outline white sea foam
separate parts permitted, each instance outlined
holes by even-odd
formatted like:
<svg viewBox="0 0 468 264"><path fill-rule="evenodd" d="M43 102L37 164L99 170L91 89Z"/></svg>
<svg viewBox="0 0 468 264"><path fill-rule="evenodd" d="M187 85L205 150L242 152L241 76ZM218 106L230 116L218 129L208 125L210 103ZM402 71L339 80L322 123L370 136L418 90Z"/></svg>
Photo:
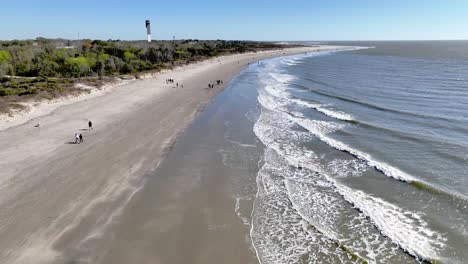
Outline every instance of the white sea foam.
<svg viewBox="0 0 468 264"><path fill-rule="evenodd" d="M368 169L369 167L366 163L360 160L353 159L349 160L345 160L335 159L329 163L327 169L334 175L336 175L336 179L337 178L358 177L362 175L362 173Z"/></svg>
<svg viewBox="0 0 468 264"><path fill-rule="evenodd" d="M366 162L368 165L373 167L384 173L386 175L391 177L402 181L409 182L416 180L414 177L404 172L399 169L387 164L387 163L375 160L372 156L367 153L361 151L353 148L348 145L344 143L334 139L328 136L315 125L316 121L300 118L294 118L295 121L300 125L316 136L322 141L335 148L336 149L347 152L353 155L361 160Z"/></svg>
<svg viewBox="0 0 468 264"><path fill-rule="evenodd" d="M437 257L436 251L443 245L443 240L442 236L430 230L427 225L420 216L377 198L368 195L360 191L356 191L344 186L337 184L332 178L328 177L325 179L333 184L344 198L355 206L371 219L372 223L374 223L383 234L392 239L392 241L411 254L424 259L432 259ZM267 129L262 129L260 125L255 128L257 134L264 144L273 149L278 153L291 165L296 166L304 166L320 173L320 175L326 176L328 172L316 164L318 157L312 152L305 149L301 149L291 141L289 141L287 135L288 125L291 129L291 123L285 122L287 126L274 126ZM340 241L339 236L329 227L334 225L326 225L326 216L323 212L319 214L321 219L311 222L316 227L330 239ZM320 200L329 206L338 202L325 199L322 192L312 192L315 199ZM304 192L296 189L288 194L297 201L306 197ZM259 122L274 122L278 120L278 116L274 116L271 114ZM328 133L324 131L333 131L328 127L318 122L314 129L323 129L322 133ZM266 184L265 189L270 193L277 192L276 185L270 185ZM378 250L370 250L368 247L366 256L371 259L372 254L378 255ZM300 213L305 208L309 209L305 205L311 205L303 202L301 206L297 206ZM312 219L305 217L306 213L302 213L301 216L310 221ZM405 234L411 234L413 238L405 238ZM298 138L297 132L293 132L293 138ZM323 186L328 187L323 182L317 186ZM275 130L279 127L282 127L281 131ZM387 223L390 218L393 223ZM317 199L320 194L322 199ZM301 181L307 180L302 177ZM311 215L317 212L308 213ZM307 135L302 135L303 139ZM332 221L333 217L328 219Z"/></svg>
<svg viewBox="0 0 468 264"><path fill-rule="evenodd" d="M290 246L301 252L308 247L307 241L317 241L326 248L332 244L336 246L346 241L351 244L346 247L357 254L361 253L370 262L376 263L373 259L385 259L392 260L401 258L401 254L396 256L390 252L395 250L389 242L382 241L382 237L375 233L373 225L368 222L364 228L357 218L350 218L348 231L344 237L336 230L335 219L343 217L342 212L336 206L344 202L343 198L336 195L332 183L321 175L313 173L305 168L301 169L292 169L299 165L311 168L315 171L322 170L318 164L319 157L309 150L297 146L312 139L306 133L294 131L290 134L294 124L282 113L264 110L255 126L256 133L268 148L265 154L266 164L257 177L262 178L261 185L264 193L272 198L279 199L273 196L279 193L285 193L287 199L293 202L294 210L282 208L278 204L274 209L282 212L282 218L286 212L291 215L294 211L320 231L320 235L312 232L308 235L299 235L295 233L285 232L285 230L292 230L290 226L286 223L266 227L265 224L255 221L260 229L271 229L268 234L280 232L283 240L295 240L299 237L303 241L299 244L293 242ZM271 252L278 252L278 245L270 241L271 237L261 237L262 241L261 252L269 256ZM284 261L288 259L297 259L298 255L293 255L287 256L279 255L277 261L265 261L265 263L298 263L293 261ZM313 207L303 201L310 197L318 206ZM312 183L316 190L296 188L298 186L311 186ZM311 255L320 255L319 259L323 260L318 248L311 249L319 252L312 252ZM267 218L264 214L273 214L270 209L260 217ZM272 215L270 221L278 221L277 216ZM317 219L312 220L305 215L314 215ZM348 204L346 210L356 213ZM307 212L308 209L317 209L323 209ZM359 236L364 234L374 234L364 237ZM340 248L333 251L341 252ZM347 258L340 255L343 260ZM293 220L288 218L288 223ZM330 127L324 127L329 131ZM346 204L340 207L345 208ZM261 214L257 209L256 213ZM386 256L381 256L386 252Z"/></svg>
<svg viewBox="0 0 468 264"><path fill-rule="evenodd" d="M328 109L327 110L326 105L320 104L315 104L307 102L303 100L297 99L291 99L291 101L298 105L299 105L314 109L328 116L339 120L348 121L353 121L354 119L352 115L340 111Z"/></svg>
<svg viewBox="0 0 468 264"><path fill-rule="evenodd" d="M239 219L241 220L244 225L249 226L250 226L250 221L248 217L242 215L240 204L243 199L239 197L235 198L236 202L235 203L235 211Z"/></svg>
<svg viewBox="0 0 468 264"><path fill-rule="evenodd" d="M372 196L360 191L355 190L340 184L336 184L337 189L343 197L366 215L370 217L372 221L376 226L384 235L389 237L395 243L412 255L416 256L421 259L430 260L438 258L437 251L444 247L445 238L441 235L431 230L419 214L406 210L383 200Z"/></svg>
<svg viewBox="0 0 468 264"><path fill-rule="evenodd" d="M382 233L409 253L423 259L435 259L439 248L443 246L443 236L430 230L427 223L423 220L423 216L411 212L378 198L336 183L334 179L328 176L329 172L333 173L333 166L337 166L338 160L327 167L323 167L317 164L319 158L314 152L302 147L299 143L305 139L311 140L310 135L293 128L297 124L306 129L314 136L336 149L348 152L360 159L362 162L356 161L356 174L351 176L359 176L359 170L364 170L366 165L374 167L390 176L403 181L413 181L413 177L387 164L375 160L369 154L356 150L345 144L332 138L328 134L343 128L342 124L330 122L311 120L300 117L287 111L288 99L284 97L284 86L279 89L267 91L259 90L259 102L264 108L254 128L256 134L266 146L282 156L292 167L304 166L308 169L318 172L325 177L325 182L332 184L342 197L359 209ZM339 236L328 226L320 226L317 221L311 221L303 211L308 204L297 197L306 197L311 194L301 193L301 189L295 189L289 192L289 197L295 201L296 210L301 213L302 219L307 219L330 239L340 241ZM375 238L363 241L365 246L354 247L355 250L366 252L365 257L373 263L380 252L371 246L375 242ZM278 191L275 186L263 183L264 190L269 193ZM286 185L291 186L304 180L295 180L294 184L288 180ZM326 186L323 181L317 181L314 186ZM414 238L407 238L404 234L412 234ZM333 204L332 199L324 204ZM395 222L387 223L388 218ZM269 85L269 89L278 87ZM322 197L322 201L328 201Z"/></svg>
<svg viewBox="0 0 468 264"><path fill-rule="evenodd" d="M305 261L312 263L353 263L351 255L341 249L332 241L316 230L307 223L290 204L283 179L277 174L280 173L275 160L268 158L268 162L265 163L257 175L257 181L258 189L252 214L252 221L251 236L256 253L260 263L301 263Z"/></svg>
<svg viewBox="0 0 468 264"><path fill-rule="evenodd" d="M288 74L280 73L272 73L274 72L268 74L275 80L280 83L287 84L297 79L296 78L296 77L292 75Z"/></svg>
<svg viewBox="0 0 468 264"><path fill-rule="evenodd" d="M285 184L287 188L289 197L294 207L302 217L314 226L321 232L338 244L343 245L354 254L370 263L403 263L412 262L409 256L398 250L398 246L394 245L391 240L381 235L375 228L374 224L363 214L351 207L336 190L333 184L328 183L329 187L319 179L309 179L305 181L297 176L301 176L294 172L295 176L287 179Z"/></svg>
<svg viewBox="0 0 468 264"><path fill-rule="evenodd" d="M271 110L271 106L275 105L279 102L281 103L281 107L286 107L294 104L297 105L314 109L319 112L333 118L340 120L347 121L351 121L355 119L350 115L341 111L329 109L327 105L310 103L303 100L299 99L292 98L290 93L288 91L288 85L297 78L288 74L270 73L267 77L262 79L262 81L265 85L264 90L274 97L270 101L268 106ZM262 106L266 107L266 103ZM265 98L262 99L266 100Z"/></svg>
<svg viewBox="0 0 468 264"><path fill-rule="evenodd" d="M289 66L292 66L300 64L299 59L300 58L290 58L282 60L282 63Z"/></svg>
<svg viewBox="0 0 468 264"><path fill-rule="evenodd" d="M309 133L293 130L295 123L291 120L287 118L287 114L283 113L278 113L283 116L278 116L277 113L264 111L257 122L254 126L254 131L255 133L265 145L273 149L278 152L283 153L287 160L290 157L293 158L288 161L295 166L300 166L300 164L310 162L310 160L318 158L314 152L305 148L298 148L288 142L304 142L312 140L313 138ZM261 125L266 123L274 125L270 126ZM280 119L283 122L275 122Z"/></svg>

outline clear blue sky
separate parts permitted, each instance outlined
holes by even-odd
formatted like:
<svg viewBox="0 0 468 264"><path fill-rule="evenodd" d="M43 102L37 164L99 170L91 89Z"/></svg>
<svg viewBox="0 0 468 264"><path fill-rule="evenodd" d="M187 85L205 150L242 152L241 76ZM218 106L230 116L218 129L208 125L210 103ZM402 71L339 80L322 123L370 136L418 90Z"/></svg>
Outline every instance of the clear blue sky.
<svg viewBox="0 0 468 264"><path fill-rule="evenodd" d="M102 39L145 39L144 20L150 18L152 22L153 38L159 39L184 38L213 39L284 40L402 40L425 39L468 39L468 0L284 0L280 1L246 0L217 1L195 0L134 0L130 1L88 0L4 0L0 5L0 39L17 39L34 38L39 36L48 37L77 38L79 32L81 38Z"/></svg>

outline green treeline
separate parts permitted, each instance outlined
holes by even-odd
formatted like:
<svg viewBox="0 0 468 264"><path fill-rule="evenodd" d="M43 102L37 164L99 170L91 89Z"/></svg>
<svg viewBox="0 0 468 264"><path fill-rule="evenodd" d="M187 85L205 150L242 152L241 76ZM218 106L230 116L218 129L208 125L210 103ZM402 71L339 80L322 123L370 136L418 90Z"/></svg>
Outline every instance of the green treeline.
<svg viewBox="0 0 468 264"><path fill-rule="evenodd" d="M0 77L7 75L9 76L59 78L100 77L134 73L165 68L175 65L204 59L210 57L225 54L259 50L263 49L278 48L279 46L272 43L237 41L202 41L196 40L170 41L161 41L149 43L142 41L120 41L82 40L78 41L58 40L39 38L35 40L15 41L0 41Z"/></svg>
<svg viewBox="0 0 468 264"><path fill-rule="evenodd" d="M265 42L237 41L225 41L221 40L211 41L189 40L148 42L144 41L94 40L71 40L38 38L34 40L26 40L0 41L0 112L10 113L11 109L24 109L20 102L31 99L51 99L66 95L74 95L90 91L75 84L80 83L89 86L99 87L108 82L114 80L113 76L132 75L138 77L139 73L147 71L156 71L206 59L215 56L253 51L282 48L286 47L277 44Z"/></svg>

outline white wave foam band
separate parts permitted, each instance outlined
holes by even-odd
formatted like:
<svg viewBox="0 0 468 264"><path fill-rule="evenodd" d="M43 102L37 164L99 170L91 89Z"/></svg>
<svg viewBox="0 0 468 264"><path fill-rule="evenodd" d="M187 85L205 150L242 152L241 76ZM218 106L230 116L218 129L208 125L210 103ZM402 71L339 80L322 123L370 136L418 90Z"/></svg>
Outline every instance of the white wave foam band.
<svg viewBox="0 0 468 264"><path fill-rule="evenodd" d="M292 75L288 74L280 73L269 73L270 76L278 82L281 83L286 84L291 82L297 79L296 78L296 77Z"/></svg>
<svg viewBox="0 0 468 264"><path fill-rule="evenodd" d="M386 175L401 181L410 182L415 180L414 177L398 169L383 162L377 161L370 155L361 151L354 149L348 145L342 142L336 140L329 137L322 131L318 130L313 120L310 120L298 118L294 118L296 122L324 142L336 149L347 152L360 159L366 162L369 166L373 167L382 172Z"/></svg>
<svg viewBox="0 0 468 264"><path fill-rule="evenodd" d="M289 66L292 66L300 64L300 61L299 63L300 58L296 58L298 57L294 58L286 59L282 60L282 63Z"/></svg>
<svg viewBox="0 0 468 264"><path fill-rule="evenodd" d="M291 99L291 101L299 105L300 105L311 108L328 116L339 120L348 121L352 121L354 120L353 116L350 115L346 113L339 111L334 111L323 107L324 105L317 104L313 104L299 99Z"/></svg>
<svg viewBox="0 0 468 264"><path fill-rule="evenodd" d="M341 246L345 247L351 251L361 259L365 259L369 263L403 263L414 262L410 256L396 250L398 247L389 239L382 236L371 221L362 213L352 208L346 200L337 192L332 184L324 184L318 179L304 181L303 179L294 179L287 179L285 184L288 190L288 194L293 205L302 217L314 226L321 232Z"/></svg>
<svg viewBox="0 0 468 264"><path fill-rule="evenodd" d="M320 169L310 164L316 164L310 160L316 160L319 158L312 154L304 155L304 154L312 151L303 151L305 150L286 146L282 146L282 144L287 144L288 140L281 140L277 137L287 137L288 125L290 129L291 124L288 120L283 124L273 124L274 128L284 129L284 134L273 129L262 130L262 122L274 122L281 119L274 116L270 116L264 112L259 122L256 133L266 133L261 137L261 140L265 140L264 144L268 145L273 152L278 153L282 153L281 156L284 159L288 159L288 164L295 165L307 163L307 167L312 167L317 170ZM283 166L279 160L272 158L267 149L265 156L266 156L265 160L268 160L266 168L278 174L288 177L288 173L279 172ZM316 225L317 222L310 221L310 223L329 239L332 241L326 243L334 243L338 246L342 246L342 242L338 238L332 231L331 229L320 225ZM319 179L314 179L314 174L309 177L295 178L294 181L307 182L313 181L316 186L327 188L333 187L328 181ZM262 183L265 193L272 195L282 191L276 187L278 184L273 185L267 182L262 181ZM293 138L296 140L300 139L309 140L305 134L297 134ZM369 249L366 255L372 261L373 255L378 255L378 254ZM366 242L364 248L371 248L370 244L375 244L375 242ZM263 178L267 177L262 169L262 172L258 176ZM303 219L307 220L307 218L302 215ZM296 208L298 212L303 211ZM371 224L370 229L374 228ZM291 151L291 149L296 149L295 151ZM274 264L279 262L270 262ZM319 241L323 242L323 238ZM303 158L308 155L308 158ZM291 193L290 195L289 199L291 199ZM328 208L331 206L325 206ZM368 261L374 263L376 262Z"/></svg>
<svg viewBox="0 0 468 264"><path fill-rule="evenodd" d="M264 164L257 176L257 183L258 189L252 213L252 219L251 236L256 253L260 263L302 263L307 259L310 261L315 261L319 259L325 263L353 263L352 256L338 247L334 242L329 240L321 233L316 231L305 221L300 216L295 209L291 207L282 179L273 175L277 168L268 162Z"/></svg>
<svg viewBox="0 0 468 264"><path fill-rule="evenodd" d="M425 260L430 260L437 259L437 249L443 248L445 239L439 234L429 229L427 223L422 219L420 215L406 210L378 198L368 195L361 191L353 190L343 185L335 184L339 191L345 199L366 215L369 216L381 233L390 238L403 249L412 255Z"/></svg>
<svg viewBox="0 0 468 264"><path fill-rule="evenodd" d="M282 102L282 106L286 107L286 106L294 104L305 107L313 109L321 113L333 118L344 121L352 121L355 119L350 115L343 112L329 109L324 106L326 105L318 104L314 104L298 99L293 99L287 91L287 85L296 79L294 76L286 74L271 73L268 75L274 79L273 81L267 77L261 80L265 85L264 90L274 97L276 97L271 99L279 100ZM272 108L265 105L263 106L270 109Z"/></svg>
<svg viewBox="0 0 468 264"><path fill-rule="evenodd" d="M384 225L385 219L381 219L380 216L375 214L377 210L364 208L363 209L358 206L367 206L372 208L372 203L365 203L358 199L354 199L349 188L342 196L346 196L345 198L353 204L369 217L381 231L384 234L390 238L403 249L415 256L426 259L433 259L436 255L435 250L440 244L441 236L437 235L435 241L431 239L435 233L429 230L425 230L424 232L412 230L411 222L415 219L421 223L420 226L427 227L420 217L412 215L413 219L405 218L410 212L392 211L396 207L383 209L398 216L395 219L402 222L400 230L387 230L396 226L390 225ZM286 133L293 125L293 123L298 123L320 139L333 147L347 151L352 151L362 159L366 160L370 166L378 166L384 169L389 173L403 180L413 179L406 175L403 177L398 177L400 172L383 167L382 164L372 160L368 161L369 157L364 153L354 151L350 147L332 139L325 135L333 130L322 124L315 121L292 117L290 114L282 113L280 109L267 105L267 108L278 114L273 117L267 117L271 121L283 119L282 121L288 125L281 124L282 133ZM275 127L261 127L265 125L262 115L266 112L262 109L262 113L254 128L255 132L265 145L274 149L284 157L288 162L294 166L308 166L314 162L303 158L303 153L297 153L293 146L278 146L277 141L269 139L271 135L276 133ZM418 239L426 242L417 242L414 240L405 240L404 234L414 234L423 236ZM378 201L374 203L374 208L376 208L375 204L382 206L392 205L391 204ZM313 164L310 169L326 174L319 168ZM374 201L378 198L369 197L368 200ZM283 144L288 140L278 141ZM270 132L269 135L263 132ZM263 106L262 101L259 101ZM327 179L332 181L334 179Z"/></svg>

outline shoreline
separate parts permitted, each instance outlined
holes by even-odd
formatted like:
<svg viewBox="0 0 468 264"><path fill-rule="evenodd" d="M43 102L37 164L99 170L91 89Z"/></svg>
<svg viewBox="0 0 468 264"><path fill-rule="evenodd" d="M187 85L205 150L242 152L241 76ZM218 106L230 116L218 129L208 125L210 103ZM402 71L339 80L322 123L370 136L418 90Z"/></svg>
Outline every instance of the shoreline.
<svg viewBox="0 0 468 264"><path fill-rule="evenodd" d="M226 84L250 63L263 59L315 51L317 47L228 56L206 61L199 64L190 65L159 74L157 78L135 80L113 88L103 95L68 102L49 109L49 113L26 120L22 125L16 125L0 131L0 164L4 170L0 174L0 206L6 208L0 215L0 246L2 250L0 257L10 263L53 263L60 260L61 253L80 247L89 247L88 242L108 224L112 222L115 215L141 186L146 174L156 169L177 138L219 91L223 90L224 86L207 89L207 84L218 79L224 80ZM85 141L83 145L71 144L75 132L83 133ZM184 88L175 88L164 83L166 78L171 78L184 85ZM93 120L94 130L85 129L87 120ZM37 122L41 124L40 128L33 127ZM337 47L319 47L331 49Z"/></svg>

